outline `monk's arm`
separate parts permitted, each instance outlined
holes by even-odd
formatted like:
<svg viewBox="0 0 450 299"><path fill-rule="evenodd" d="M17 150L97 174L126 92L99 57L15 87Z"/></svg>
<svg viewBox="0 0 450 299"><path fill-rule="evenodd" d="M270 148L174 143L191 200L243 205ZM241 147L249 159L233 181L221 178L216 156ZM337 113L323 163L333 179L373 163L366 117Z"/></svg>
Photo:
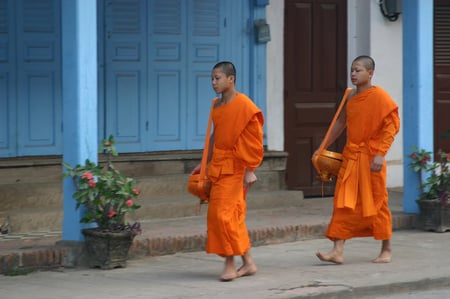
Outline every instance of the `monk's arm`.
<svg viewBox="0 0 450 299"><path fill-rule="evenodd" d="M260 165L263 159L264 152L263 143L263 134L262 125L259 120L257 116L253 116L239 137L236 144L234 148L234 153L235 157L243 161L246 167L250 171L252 171Z"/></svg>
<svg viewBox="0 0 450 299"><path fill-rule="evenodd" d="M381 171L384 165L385 159L384 157L391 146L394 140L394 138L397 133L399 129L400 123L398 115L397 110L392 112L383 120L383 128L382 137L379 144L373 159L372 159L370 167L372 171L377 172Z"/></svg>
<svg viewBox="0 0 450 299"><path fill-rule="evenodd" d="M400 127L400 120L398 116L398 112L399 111L395 110L388 115L383 121L383 127L382 131L383 131L382 137L376 149L376 154L378 155L385 156L392 144L395 136L398 132Z"/></svg>

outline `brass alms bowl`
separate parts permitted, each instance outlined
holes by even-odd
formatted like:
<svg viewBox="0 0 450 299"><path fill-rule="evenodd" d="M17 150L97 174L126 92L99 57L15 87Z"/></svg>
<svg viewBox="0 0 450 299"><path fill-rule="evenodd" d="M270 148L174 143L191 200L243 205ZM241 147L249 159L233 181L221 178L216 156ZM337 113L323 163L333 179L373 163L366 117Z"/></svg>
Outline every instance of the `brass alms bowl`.
<svg viewBox="0 0 450 299"><path fill-rule="evenodd" d="M312 162L319 175L320 180L326 182L332 181L334 177L337 177L340 168L342 163L342 154L326 150L324 150L317 154L313 156Z"/></svg>

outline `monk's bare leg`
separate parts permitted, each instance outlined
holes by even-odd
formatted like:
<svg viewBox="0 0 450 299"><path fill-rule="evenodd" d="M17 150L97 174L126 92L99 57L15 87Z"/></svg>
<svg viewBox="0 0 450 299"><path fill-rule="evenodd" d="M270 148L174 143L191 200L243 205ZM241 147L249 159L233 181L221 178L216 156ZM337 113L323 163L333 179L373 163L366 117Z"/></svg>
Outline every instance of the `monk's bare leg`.
<svg viewBox="0 0 450 299"><path fill-rule="evenodd" d="M338 239L334 239L334 246L332 250L327 254L323 254L319 252L316 253L316 255L321 261L334 263L337 264L341 264L344 262L343 253L345 240Z"/></svg>
<svg viewBox="0 0 450 299"><path fill-rule="evenodd" d="M250 252L250 250L248 250L242 257L242 259L243 265L238 269L237 274L238 272L238 277L254 275L257 271L257 268L252 256Z"/></svg>
<svg viewBox="0 0 450 299"><path fill-rule="evenodd" d="M220 280L225 281L230 281L238 277L238 274L235 268L234 256L228 256L226 257L225 258L225 264L223 272L221 276L220 275Z"/></svg>
<svg viewBox="0 0 450 299"><path fill-rule="evenodd" d="M371 261L374 263L390 263L392 258L391 249L391 245L390 240L383 240L382 243L381 251L378 257Z"/></svg>

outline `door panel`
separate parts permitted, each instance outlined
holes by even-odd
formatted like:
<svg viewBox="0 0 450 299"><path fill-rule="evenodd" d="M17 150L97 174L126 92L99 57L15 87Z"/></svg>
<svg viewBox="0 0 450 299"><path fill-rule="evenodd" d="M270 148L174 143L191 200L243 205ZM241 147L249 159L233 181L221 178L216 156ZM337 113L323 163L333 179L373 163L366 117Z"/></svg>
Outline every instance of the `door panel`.
<svg viewBox="0 0 450 299"><path fill-rule="evenodd" d="M188 61L187 65L188 73L193 75L188 76L188 88L187 93L189 105L186 108L188 113L187 124L187 148L203 148L207 124L212 98L216 96L211 86L211 69L215 63L225 58L227 54L224 50L225 45L231 41L227 38L226 33L229 28L226 28L226 21L229 16L227 15L224 1L215 0L213 1L206 1L196 0L188 8L190 13L193 17L189 20L188 27L188 40L192 41L188 47ZM232 38L237 39L239 35Z"/></svg>
<svg viewBox="0 0 450 299"><path fill-rule="evenodd" d="M322 191L322 183L316 179L317 175L311 164L311 157L313 153L319 146L332 119L346 86L347 78L346 55L347 51L346 46L347 41L346 32L346 0L285 0L285 132L285 149L289 153L287 165L287 174L286 181L289 189L302 189L307 196L320 195ZM325 194L332 194L334 185L325 183L324 188ZM336 150L342 147L344 141L342 139L329 149Z"/></svg>
<svg viewBox="0 0 450 299"><path fill-rule="evenodd" d="M18 15L17 22L17 102L18 156L35 155L45 155L60 154L62 142L61 125L61 91L60 20L60 1L54 0L22 0L16 2Z"/></svg>
<svg viewBox="0 0 450 299"><path fill-rule="evenodd" d="M145 123L147 118L145 113L147 97L147 71L146 67L147 61L146 51L147 47L146 38L146 1L136 0L124 0L120 1L105 1L105 32L105 59L106 63L105 74L105 85L104 108L106 113L105 122L105 136L114 135L120 152L138 152L145 149Z"/></svg>
<svg viewBox="0 0 450 299"><path fill-rule="evenodd" d="M13 0L0 0L0 20L4 20L0 24L0 157L14 156L16 148L15 146L16 142L14 131L15 116L16 110L14 105L15 93L15 78L14 73L15 67L14 62L15 44L13 41L14 32L13 31L13 24L14 16L10 13L14 11L13 4Z"/></svg>
<svg viewBox="0 0 450 299"><path fill-rule="evenodd" d="M187 1L173 0L151 0L149 4L149 64L148 68L149 74L148 84L149 88L149 104L148 108L149 134L149 146L152 150L173 149L183 149L186 136L182 130L186 120L185 113L186 101L186 70L184 66L186 59L186 23L187 17L186 13ZM182 102L182 94L184 99Z"/></svg>

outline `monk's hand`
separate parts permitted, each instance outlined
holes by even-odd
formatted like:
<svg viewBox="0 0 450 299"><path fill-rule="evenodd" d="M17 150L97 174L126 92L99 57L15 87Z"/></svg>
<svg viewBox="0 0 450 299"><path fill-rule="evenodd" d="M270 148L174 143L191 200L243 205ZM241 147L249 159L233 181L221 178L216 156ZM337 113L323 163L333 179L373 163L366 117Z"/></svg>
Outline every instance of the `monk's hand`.
<svg viewBox="0 0 450 299"><path fill-rule="evenodd" d="M253 171L251 171L247 169L244 178L244 188L246 189L250 187L257 181L257 178Z"/></svg>
<svg viewBox="0 0 450 299"><path fill-rule="evenodd" d="M201 164L199 164L191 171L191 175L197 174L200 173Z"/></svg>
<svg viewBox="0 0 450 299"><path fill-rule="evenodd" d="M375 155L371 163L370 167L372 172L380 172L382 169L384 165L384 157L380 155Z"/></svg>

